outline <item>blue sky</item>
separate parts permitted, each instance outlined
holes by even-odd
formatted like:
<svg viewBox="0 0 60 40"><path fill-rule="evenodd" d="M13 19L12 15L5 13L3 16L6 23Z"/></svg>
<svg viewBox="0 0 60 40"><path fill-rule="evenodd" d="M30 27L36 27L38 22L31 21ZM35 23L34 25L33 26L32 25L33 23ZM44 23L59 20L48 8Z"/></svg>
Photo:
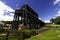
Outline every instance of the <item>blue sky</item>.
<svg viewBox="0 0 60 40"><path fill-rule="evenodd" d="M11 9L15 10L21 7L23 4L27 4L30 5L38 14L40 19L46 22L49 22L49 21L51 18L55 18L56 16L60 16L60 0L0 0L1 1L6 5L12 8ZM8 13L6 15L10 15ZM5 14L4 15L5 15Z"/></svg>

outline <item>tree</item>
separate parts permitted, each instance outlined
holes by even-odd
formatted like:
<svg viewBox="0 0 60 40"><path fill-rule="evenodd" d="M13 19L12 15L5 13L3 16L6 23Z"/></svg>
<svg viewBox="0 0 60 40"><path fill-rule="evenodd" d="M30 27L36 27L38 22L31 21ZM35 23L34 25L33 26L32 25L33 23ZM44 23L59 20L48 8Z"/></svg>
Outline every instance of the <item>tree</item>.
<svg viewBox="0 0 60 40"><path fill-rule="evenodd" d="M60 24L60 16L59 16L55 18L55 22L56 24Z"/></svg>
<svg viewBox="0 0 60 40"><path fill-rule="evenodd" d="M54 19L51 19L50 22L53 23L54 23Z"/></svg>
<svg viewBox="0 0 60 40"><path fill-rule="evenodd" d="M60 16L59 16L54 19L49 20L53 23L58 24L60 24Z"/></svg>
<svg viewBox="0 0 60 40"><path fill-rule="evenodd" d="M8 24L12 24L13 21L2 21L3 23Z"/></svg>
<svg viewBox="0 0 60 40"><path fill-rule="evenodd" d="M45 26L45 23L41 20L39 21L40 25L41 26Z"/></svg>

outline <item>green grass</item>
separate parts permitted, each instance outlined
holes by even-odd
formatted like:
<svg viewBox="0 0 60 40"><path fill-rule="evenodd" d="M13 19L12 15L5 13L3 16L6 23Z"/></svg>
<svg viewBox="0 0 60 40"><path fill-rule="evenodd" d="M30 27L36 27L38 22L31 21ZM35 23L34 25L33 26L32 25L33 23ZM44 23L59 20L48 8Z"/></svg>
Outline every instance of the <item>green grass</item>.
<svg viewBox="0 0 60 40"><path fill-rule="evenodd" d="M44 26L51 27L60 27L60 24L47 24Z"/></svg>
<svg viewBox="0 0 60 40"><path fill-rule="evenodd" d="M21 39L15 36L9 35L8 38L8 40L16 40ZM1 36L0 34L0 40L6 40L6 35Z"/></svg>
<svg viewBox="0 0 60 40"><path fill-rule="evenodd" d="M26 40L60 40L60 29L54 28L50 28L50 29L38 35L32 37Z"/></svg>
<svg viewBox="0 0 60 40"><path fill-rule="evenodd" d="M9 35L8 40L17 40L17 38L15 37L10 37ZM0 36L0 40L6 40L6 36L2 36L1 38Z"/></svg>

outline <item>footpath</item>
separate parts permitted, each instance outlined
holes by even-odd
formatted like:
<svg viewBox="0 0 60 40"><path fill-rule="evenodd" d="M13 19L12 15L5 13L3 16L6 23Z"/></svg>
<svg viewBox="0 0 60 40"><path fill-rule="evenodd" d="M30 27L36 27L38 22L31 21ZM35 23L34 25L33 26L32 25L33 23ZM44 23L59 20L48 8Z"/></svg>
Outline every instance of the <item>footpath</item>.
<svg viewBox="0 0 60 40"><path fill-rule="evenodd" d="M42 32L46 31L51 27L43 27L38 30L38 34L42 33Z"/></svg>

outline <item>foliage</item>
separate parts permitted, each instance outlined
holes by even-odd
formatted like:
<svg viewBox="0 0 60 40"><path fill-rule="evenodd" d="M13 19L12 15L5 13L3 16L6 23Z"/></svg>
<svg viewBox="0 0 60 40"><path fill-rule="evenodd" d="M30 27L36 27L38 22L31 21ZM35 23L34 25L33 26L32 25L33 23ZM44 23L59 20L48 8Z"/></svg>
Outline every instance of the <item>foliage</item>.
<svg viewBox="0 0 60 40"><path fill-rule="evenodd" d="M31 37L31 33L30 30L23 30L23 34L24 38L30 38Z"/></svg>
<svg viewBox="0 0 60 40"><path fill-rule="evenodd" d="M53 23L54 23L54 19L51 19L50 22Z"/></svg>
<svg viewBox="0 0 60 40"><path fill-rule="evenodd" d="M38 34L37 30L34 29L30 30L23 30L19 32L24 34L23 35L25 39L30 38L30 37Z"/></svg>
<svg viewBox="0 0 60 40"><path fill-rule="evenodd" d="M40 23L40 26L45 26L45 24L41 19L39 23Z"/></svg>
<svg viewBox="0 0 60 40"><path fill-rule="evenodd" d="M50 29L44 32L39 34L40 35L33 36L30 38L26 40L60 40L60 29L56 28L50 28Z"/></svg>
<svg viewBox="0 0 60 40"><path fill-rule="evenodd" d="M0 28L0 33L5 31L1 26Z"/></svg>
<svg viewBox="0 0 60 40"><path fill-rule="evenodd" d="M54 19L49 20L53 23L58 24L60 24L60 16L59 16Z"/></svg>
<svg viewBox="0 0 60 40"><path fill-rule="evenodd" d="M8 24L12 24L13 21L2 21L3 23Z"/></svg>
<svg viewBox="0 0 60 40"><path fill-rule="evenodd" d="M31 35L33 36L38 34L38 31L34 29L31 30Z"/></svg>

